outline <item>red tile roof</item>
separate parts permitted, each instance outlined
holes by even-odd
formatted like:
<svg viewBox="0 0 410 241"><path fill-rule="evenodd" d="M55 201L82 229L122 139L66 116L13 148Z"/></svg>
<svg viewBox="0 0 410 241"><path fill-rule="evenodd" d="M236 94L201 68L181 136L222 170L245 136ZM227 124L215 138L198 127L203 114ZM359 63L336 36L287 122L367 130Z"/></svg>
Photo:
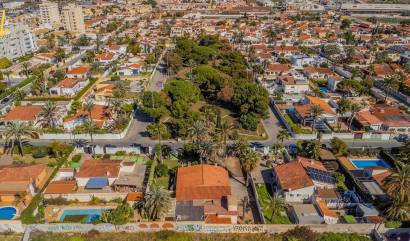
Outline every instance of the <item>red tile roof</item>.
<svg viewBox="0 0 410 241"><path fill-rule="evenodd" d="M295 190L304 188L314 186L313 180L309 177L304 168L300 162L294 161L296 162L285 163L287 164L279 165L274 167L275 172L280 185L283 190Z"/></svg>
<svg viewBox="0 0 410 241"><path fill-rule="evenodd" d="M77 78L66 78L62 80L57 84L58 87L63 88L71 88L73 87L82 80Z"/></svg>
<svg viewBox="0 0 410 241"><path fill-rule="evenodd" d="M42 106L36 105L30 105L26 106L17 106L15 107L9 112L4 116L0 118L3 121L35 121L37 116L39 115L42 110Z"/></svg>
<svg viewBox="0 0 410 241"><path fill-rule="evenodd" d="M310 167L313 168L325 171L327 171L327 170L323 164L319 161L312 159L299 156L297 157L297 161L301 163L304 168Z"/></svg>
<svg viewBox="0 0 410 241"><path fill-rule="evenodd" d="M96 59L101 60L112 60L114 56L114 54L110 53L104 53L102 54L96 54L95 57Z"/></svg>
<svg viewBox="0 0 410 241"><path fill-rule="evenodd" d="M178 169L177 176L176 199L179 201L195 200L212 199L220 199L223 197L231 195L231 190L228 173L224 168L216 166L209 165L203 164L205 165L198 165L187 167L181 167Z"/></svg>
<svg viewBox="0 0 410 241"><path fill-rule="evenodd" d="M91 118L93 122L97 125L100 129L109 118L107 111L108 107L103 105L94 105L92 110L91 111ZM72 121L81 117L88 117L90 113L89 112L85 110L82 110L76 113L76 114L65 119L64 122L68 122Z"/></svg>
<svg viewBox="0 0 410 241"><path fill-rule="evenodd" d="M270 71L279 72L289 71L289 69L290 69L288 65L284 64L271 64L268 66L268 70Z"/></svg>
<svg viewBox="0 0 410 241"><path fill-rule="evenodd" d="M76 177L80 178L95 177L101 177L114 178L118 177L118 176L120 169L120 165L121 161L113 160L86 160L82 165Z"/></svg>
<svg viewBox="0 0 410 241"><path fill-rule="evenodd" d="M67 72L67 75L82 75L87 73L89 69L89 67L85 66L79 66L81 67L77 67L73 68Z"/></svg>
<svg viewBox="0 0 410 241"><path fill-rule="evenodd" d="M77 184L75 180L71 180L73 181L54 181L50 183L45 191L45 194L64 194L76 192L75 191L77 187Z"/></svg>
<svg viewBox="0 0 410 241"><path fill-rule="evenodd" d="M23 165L10 165L0 166L0 182L10 182L27 181L31 181L35 179L43 172L48 168L46 164L25 164Z"/></svg>
<svg viewBox="0 0 410 241"><path fill-rule="evenodd" d="M211 215L207 215L204 221L205 223L210 224L231 224L231 218L229 217L218 217L218 215L213 215L213 214Z"/></svg>

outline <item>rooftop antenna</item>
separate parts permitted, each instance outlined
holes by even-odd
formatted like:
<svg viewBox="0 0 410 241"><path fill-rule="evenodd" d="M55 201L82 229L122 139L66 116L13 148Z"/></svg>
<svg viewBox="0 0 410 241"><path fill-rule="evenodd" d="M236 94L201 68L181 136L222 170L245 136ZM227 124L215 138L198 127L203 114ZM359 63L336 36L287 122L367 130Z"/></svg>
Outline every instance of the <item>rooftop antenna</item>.
<svg viewBox="0 0 410 241"><path fill-rule="evenodd" d="M0 37L4 37L5 36L9 33L9 29L5 28L5 26L6 12L4 8L2 11L2 16L0 24Z"/></svg>

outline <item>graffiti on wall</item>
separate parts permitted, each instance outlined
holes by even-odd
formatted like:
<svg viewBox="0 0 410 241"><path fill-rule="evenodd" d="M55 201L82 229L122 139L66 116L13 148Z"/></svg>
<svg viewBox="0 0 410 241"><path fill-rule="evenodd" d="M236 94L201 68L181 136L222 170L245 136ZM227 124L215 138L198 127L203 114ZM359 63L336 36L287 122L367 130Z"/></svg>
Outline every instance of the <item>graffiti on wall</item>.
<svg viewBox="0 0 410 241"><path fill-rule="evenodd" d="M177 223L176 226L175 230L177 231L184 232L198 232L202 230L202 225L200 224L181 224Z"/></svg>

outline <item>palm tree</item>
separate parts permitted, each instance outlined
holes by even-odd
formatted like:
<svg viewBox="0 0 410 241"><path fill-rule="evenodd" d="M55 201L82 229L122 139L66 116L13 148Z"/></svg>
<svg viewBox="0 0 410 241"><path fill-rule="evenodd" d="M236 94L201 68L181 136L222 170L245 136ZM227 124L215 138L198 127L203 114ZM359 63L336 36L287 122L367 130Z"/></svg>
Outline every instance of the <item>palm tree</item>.
<svg viewBox="0 0 410 241"><path fill-rule="evenodd" d="M350 111L351 111L351 115L349 119L348 128L348 130L351 130L351 126L356 115L361 111L362 107L360 104L355 103L353 104L352 105Z"/></svg>
<svg viewBox="0 0 410 241"><path fill-rule="evenodd" d="M385 93L385 97L384 102L386 102L388 96L388 92L391 90L397 91L400 85L400 79L397 77L399 76L393 76L389 77L386 77L382 82L382 86Z"/></svg>
<svg viewBox="0 0 410 241"><path fill-rule="evenodd" d="M195 137L195 142L197 143L205 137L208 133L208 129L204 123L205 122L199 121L194 122L194 123L191 128L189 128L188 132L191 137Z"/></svg>
<svg viewBox="0 0 410 241"><path fill-rule="evenodd" d="M223 120L225 121L222 121L217 129L217 131L219 134L223 143L224 147L226 150L227 142L231 133L233 129L233 126L228 123L230 122Z"/></svg>
<svg viewBox="0 0 410 241"><path fill-rule="evenodd" d="M24 155L22 145L22 141L24 137L24 136L28 136L33 134L33 129L28 125L24 123L17 122L13 122L9 124L8 124L5 129L3 133L8 147L11 147L11 155L13 152L14 148L17 143L19 150L19 151L22 156Z"/></svg>
<svg viewBox="0 0 410 241"><path fill-rule="evenodd" d="M315 160L318 160L320 155L320 141L318 140L310 140L306 145L304 152L311 158Z"/></svg>
<svg viewBox="0 0 410 241"><path fill-rule="evenodd" d="M169 192L162 188L155 185L151 185L153 186L150 186L150 190L146 193L145 197L145 201L144 208L146 212L151 220L155 220L159 219L162 215L168 211L171 205L171 201L170 197Z"/></svg>
<svg viewBox="0 0 410 241"><path fill-rule="evenodd" d="M311 116L313 119L312 127L312 131L315 130L316 126L317 119L323 112L324 111L320 105L312 105L309 111Z"/></svg>
<svg viewBox="0 0 410 241"><path fill-rule="evenodd" d="M92 120L91 113L94 107L94 101L93 103L92 99L88 99L83 105L84 110L86 110L87 111L89 115L88 117L90 121Z"/></svg>
<svg viewBox="0 0 410 241"><path fill-rule="evenodd" d="M272 155L273 153L275 164L277 160L277 158L278 156L283 153L283 145L279 144L273 144L272 147Z"/></svg>
<svg viewBox="0 0 410 241"><path fill-rule="evenodd" d="M30 62L24 62L21 64L24 70L24 75L25 73L26 78L29 78L29 69L31 65Z"/></svg>
<svg viewBox="0 0 410 241"><path fill-rule="evenodd" d="M57 125L58 119L58 109L56 104L55 103L55 102L48 101L42 108L42 110L40 113L38 119L39 117L38 123L42 123L40 124L44 127L54 127Z"/></svg>
<svg viewBox="0 0 410 241"><path fill-rule="evenodd" d="M337 112L339 116L343 116L346 112L350 111L351 109L352 104L351 103L348 99L342 98L338 103L338 105L336 109L336 113ZM338 119L338 129L340 130L341 127L340 122Z"/></svg>
<svg viewBox="0 0 410 241"><path fill-rule="evenodd" d="M255 151L249 148L247 148L242 158L240 158L242 164L242 168L243 168L246 174L246 186L248 186L249 182L249 176L252 170L254 170L258 165L260 161L260 157L258 153Z"/></svg>
<svg viewBox="0 0 410 241"><path fill-rule="evenodd" d="M198 152L200 159L201 165L204 161L207 162L212 159L216 160L215 159L216 155L215 154L216 149L217 149L215 145L212 141L201 141L198 146Z"/></svg>
<svg viewBox="0 0 410 241"><path fill-rule="evenodd" d="M7 79L7 83L10 84L10 76L12 72L9 70L7 70L2 72L4 73L2 74L6 75Z"/></svg>
<svg viewBox="0 0 410 241"><path fill-rule="evenodd" d="M385 186L388 194L392 197L395 197L402 202L407 201L404 199L409 199L410 193L410 164L406 164L399 162L397 162L398 164L393 172L390 176L386 178Z"/></svg>
<svg viewBox="0 0 410 241"><path fill-rule="evenodd" d="M242 139L237 140L232 146L231 145L229 149L230 154L235 156L239 158L242 158L245 154L248 148L249 148L248 144L246 140L241 138Z"/></svg>
<svg viewBox="0 0 410 241"><path fill-rule="evenodd" d="M286 204L285 199L276 193L271 197L271 200L269 206L272 211L271 216L271 221L273 224L273 219L275 215L276 214L282 211L286 206Z"/></svg>
<svg viewBox="0 0 410 241"><path fill-rule="evenodd" d="M393 200L393 201L386 210L387 217L393 220L397 220L404 221L409 219L410 217L410 212L409 203L408 201L406 202L398 200Z"/></svg>
<svg viewBox="0 0 410 241"><path fill-rule="evenodd" d="M279 141L280 139L280 143L283 144L284 140L288 140L290 137L290 136L287 130L283 129L280 129L276 136Z"/></svg>

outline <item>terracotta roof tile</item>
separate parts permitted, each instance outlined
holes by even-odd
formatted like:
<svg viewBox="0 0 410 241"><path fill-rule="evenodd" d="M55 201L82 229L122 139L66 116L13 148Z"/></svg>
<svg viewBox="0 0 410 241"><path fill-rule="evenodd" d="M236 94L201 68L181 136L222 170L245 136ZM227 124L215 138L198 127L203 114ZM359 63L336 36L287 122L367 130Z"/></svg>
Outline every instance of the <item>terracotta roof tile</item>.
<svg viewBox="0 0 410 241"><path fill-rule="evenodd" d="M177 176L176 199L180 201L207 199L221 199L222 197L231 195L231 190L228 173L224 168L216 166L208 165L194 165L196 166L185 167L181 167L178 169Z"/></svg>
<svg viewBox="0 0 410 241"><path fill-rule="evenodd" d="M42 106L36 105L30 105L26 106L18 106L14 107L11 111L1 118L2 121L35 121L37 116L39 115L42 110Z"/></svg>
<svg viewBox="0 0 410 241"><path fill-rule="evenodd" d="M75 191L77 187L77 184L75 180L71 180L73 181L54 181L50 183L45 191L45 194L63 194L76 192Z"/></svg>
<svg viewBox="0 0 410 241"><path fill-rule="evenodd" d="M281 188L285 190L295 190L307 187L314 186L314 184L312 180L308 175L300 162L294 161L296 162L285 163L287 164L279 165L274 167L275 172L280 184Z"/></svg>
<svg viewBox="0 0 410 241"><path fill-rule="evenodd" d="M120 169L120 165L121 161L111 160L86 160L82 165L76 177L82 178L93 177L101 177L114 178L118 177Z"/></svg>

